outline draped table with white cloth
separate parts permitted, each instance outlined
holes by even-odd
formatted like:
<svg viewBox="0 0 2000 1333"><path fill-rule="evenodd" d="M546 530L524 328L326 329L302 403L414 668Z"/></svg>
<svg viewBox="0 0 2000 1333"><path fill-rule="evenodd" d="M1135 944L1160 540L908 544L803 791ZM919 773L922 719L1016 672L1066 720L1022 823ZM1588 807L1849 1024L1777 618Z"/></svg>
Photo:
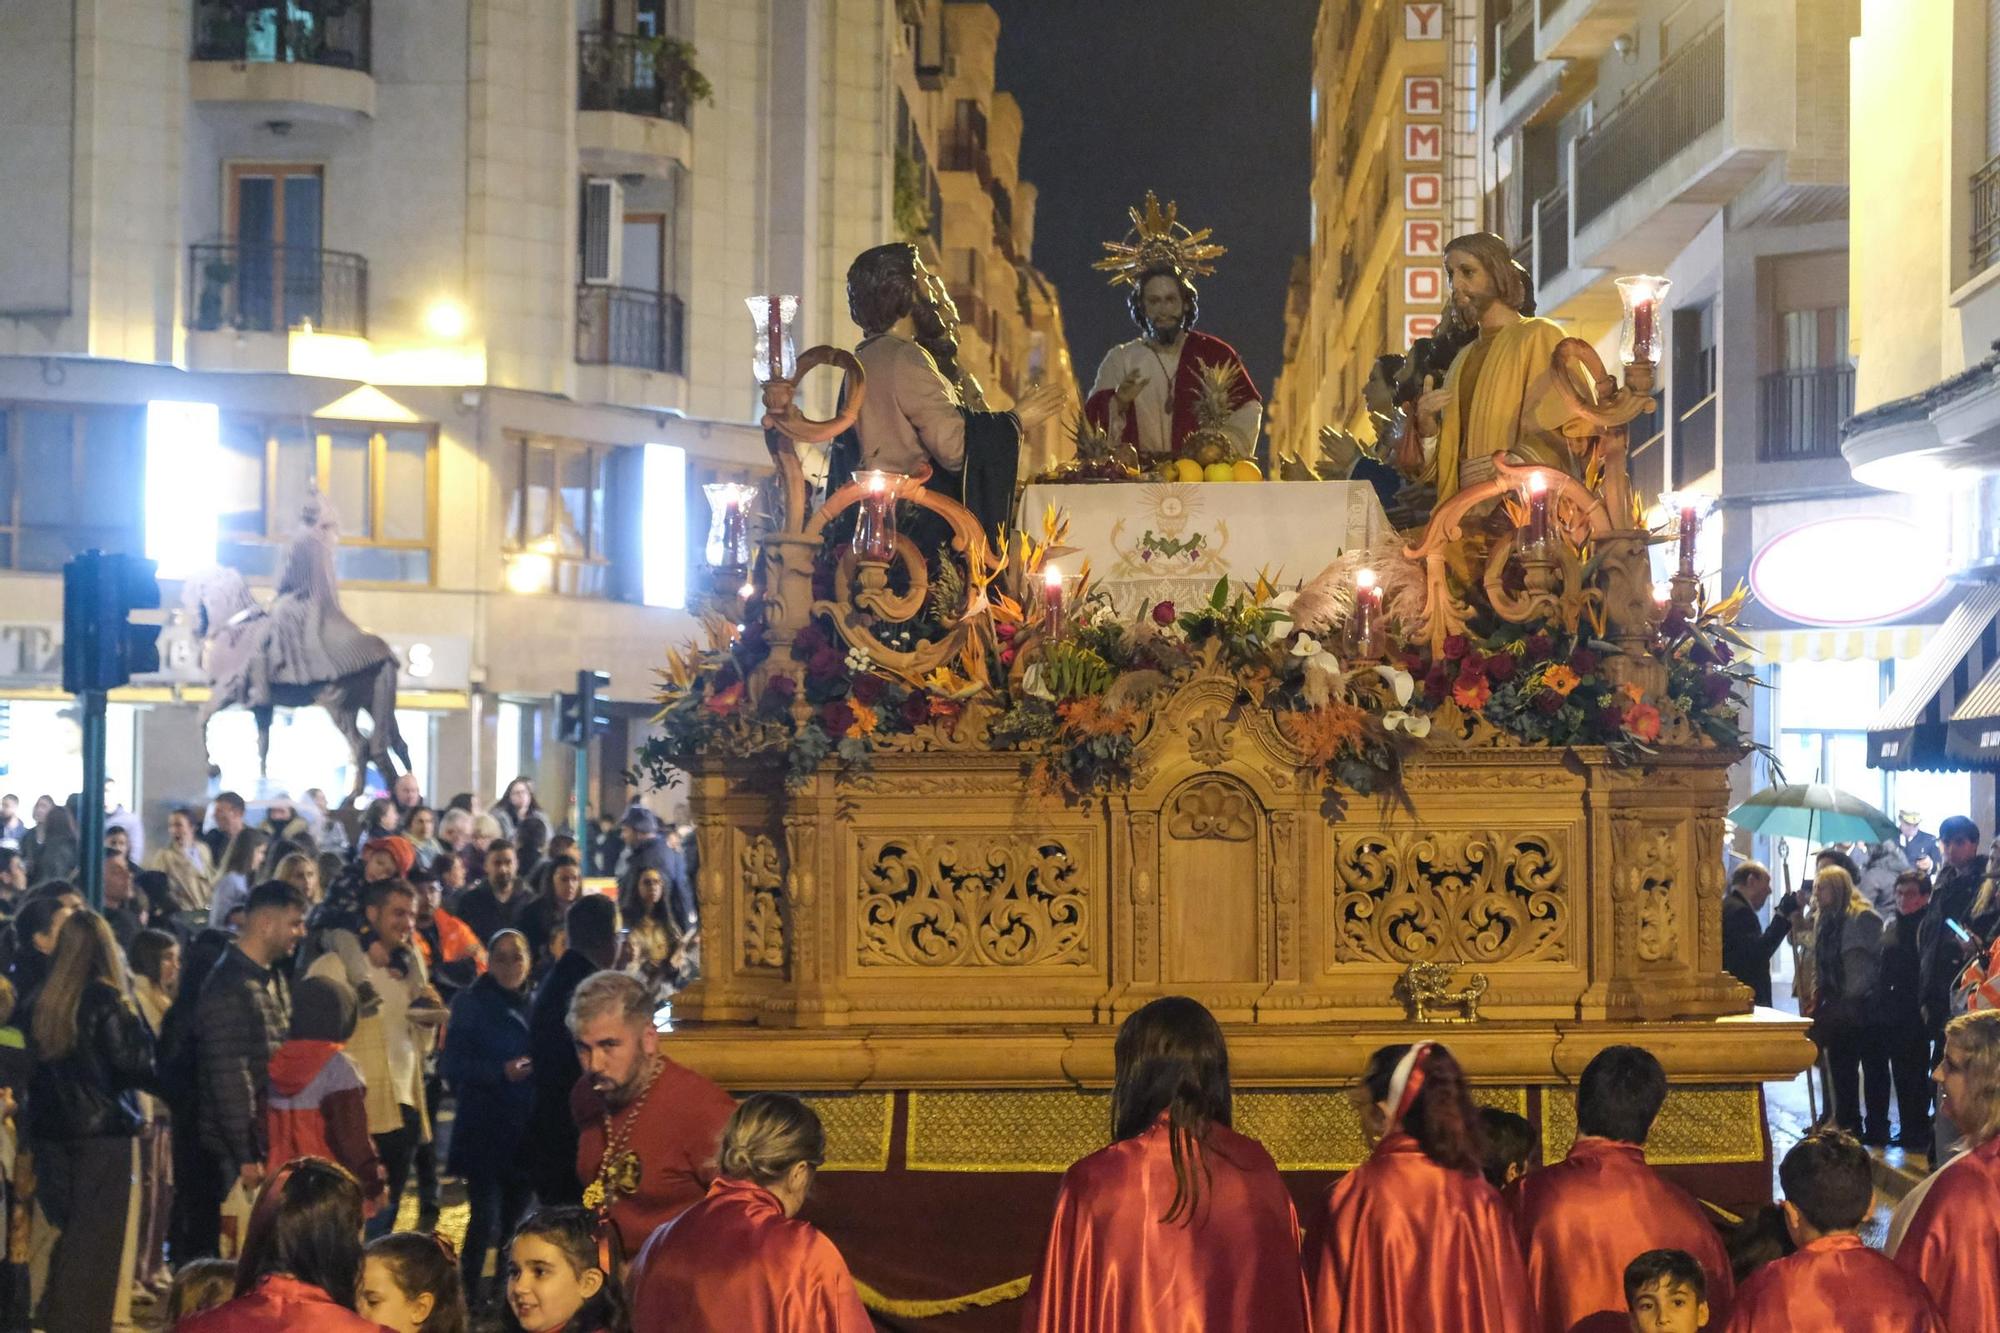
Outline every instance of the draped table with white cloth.
<svg viewBox="0 0 2000 1333"><path fill-rule="evenodd" d="M1067 545L1080 552L1062 559L1065 573L1076 574L1087 556L1094 585L1107 592L1120 615L1135 616L1162 599L1182 607L1206 599L1220 575L1248 583L1262 570L1283 587L1311 578L1345 552L1374 545L1394 535L1372 487L1364 482L1312 482L1035 484L1024 490L1018 521L1020 530L1039 536L1050 506L1068 514Z"/></svg>

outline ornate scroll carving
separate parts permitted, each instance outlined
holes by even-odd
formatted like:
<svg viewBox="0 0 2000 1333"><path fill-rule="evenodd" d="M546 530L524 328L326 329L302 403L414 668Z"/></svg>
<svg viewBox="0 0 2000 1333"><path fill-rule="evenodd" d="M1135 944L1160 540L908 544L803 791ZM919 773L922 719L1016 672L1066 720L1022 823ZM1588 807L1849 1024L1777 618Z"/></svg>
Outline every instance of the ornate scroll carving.
<svg viewBox="0 0 2000 1333"><path fill-rule="evenodd" d="M1563 960L1569 955L1573 905L1560 890L1565 871L1560 837L1552 832L1459 830L1422 833L1361 832L1337 837L1334 851L1336 961L1364 960L1400 964L1444 958L1478 962Z"/></svg>
<svg viewBox="0 0 2000 1333"><path fill-rule="evenodd" d="M914 965L923 967L1088 965L1088 897L1077 881L1077 868L1061 841L914 837L871 840L861 847L859 963L864 966Z"/></svg>
<svg viewBox="0 0 2000 1333"><path fill-rule="evenodd" d="M1206 708L1188 720L1186 730L1189 754L1196 763L1212 768L1219 767L1232 756L1234 740L1228 720L1228 710L1218 702Z"/></svg>
<svg viewBox="0 0 2000 1333"><path fill-rule="evenodd" d="M819 972L813 917L817 886L815 872L818 837L817 820L809 814L786 814L784 818L787 864L785 888L793 913L795 980L817 980Z"/></svg>
<svg viewBox="0 0 2000 1333"><path fill-rule="evenodd" d="M1673 961L1679 954L1679 925L1672 897L1678 868L1670 828L1647 827L1632 819L1614 820L1614 837L1618 858L1613 880L1614 900L1620 925L1629 928L1634 953L1641 962L1655 963Z"/></svg>
<svg viewBox="0 0 2000 1333"><path fill-rule="evenodd" d="M742 960L745 967L777 969L783 967L785 943L782 904L783 870L777 845L767 836L757 834L748 839L741 857L742 885L742 918L741 929Z"/></svg>
<svg viewBox="0 0 2000 1333"><path fill-rule="evenodd" d="M1158 815L1135 811L1131 816L1133 865L1130 870L1130 889L1134 964L1138 977L1150 980L1155 976L1156 960L1154 953L1157 906L1156 876L1159 870Z"/></svg>
<svg viewBox="0 0 2000 1333"><path fill-rule="evenodd" d="M1278 965L1285 979L1290 979L1293 964L1298 893L1296 836L1297 815L1282 811L1272 816L1271 878L1275 903L1275 925Z"/></svg>
<svg viewBox="0 0 2000 1333"><path fill-rule="evenodd" d="M1249 841L1256 835L1256 811L1249 796L1238 784L1222 779L1207 779L1190 783L1178 793L1168 816L1169 837L1181 840L1212 838L1228 841Z"/></svg>

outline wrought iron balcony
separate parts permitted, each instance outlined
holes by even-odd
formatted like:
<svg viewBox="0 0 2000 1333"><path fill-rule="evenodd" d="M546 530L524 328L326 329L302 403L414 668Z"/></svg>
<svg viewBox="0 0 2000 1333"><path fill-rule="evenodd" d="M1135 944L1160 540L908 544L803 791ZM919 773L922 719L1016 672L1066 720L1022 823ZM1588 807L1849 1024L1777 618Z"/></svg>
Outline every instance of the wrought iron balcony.
<svg viewBox="0 0 2000 1333"><path fill-rule="evenodd" d="M686 124L688 120L687 67L675 47L645 36L586 31L579 34L579 109L586 111L618 111Z"/></svg>
<svg viewBox="0 0 2000 1333"><path fill-rule="evenodd" d="M195 0L193 56L194 60L245 63L304 63L368 72L370 68L371 0L292 0L276 5L246 0Z"/></svg>
<svg viewBox="0 0 2000 1333"><path fill-rule="evenodd" d="M1852 367L1840 366L1794 371L1783 371L1763 376L1760 382L1761 433L1759 443L1760 461L1789 461L1840 457L1840 426L1854 411L1855 378Z"/></svg>
<svg viewBox="0 0 2000 1333"><path fill-rule="evenodd" d="M204 243L190 246L189 328L202 331L229 329L280 333L309 325L313 331L366 337L367 263L360 255L322 249L246 243Z"/></svg>
<svg viewBox="0 0 2000 1333"><path fill-rule="evenodd" d="M1722 120L1724 109L1724 32L1720 18L1619 103L1591 132L1577 141L1575 148L1576 226L1581 230Z"/></svg>
<svg viewBox="0 0 2000 1333"><path fill-rule="evenodd" d="M684 334L685 314L683 300L676 295L645 290L585 284L577 289L576 360L582 364L622 366L673 374L685 374Z"/></svg>
<svg viewBox="0 0 2000 1333"><path fill-rule="evenodd" d="M1539 249L1539 266L1536 277L1538 286L1569 267L1569 232L1571 208L1571 191L1566 183L1543 195L1535 204L1536 230Z"/></svg>
<svg viewBox="0 0 2000 1333"><path fill-rule="evenodd" d="M1996 156L1978 171L1971 179L1972 222L1971 227L1971 269L1976 274L2000 261L2000 156Z"/></svg>

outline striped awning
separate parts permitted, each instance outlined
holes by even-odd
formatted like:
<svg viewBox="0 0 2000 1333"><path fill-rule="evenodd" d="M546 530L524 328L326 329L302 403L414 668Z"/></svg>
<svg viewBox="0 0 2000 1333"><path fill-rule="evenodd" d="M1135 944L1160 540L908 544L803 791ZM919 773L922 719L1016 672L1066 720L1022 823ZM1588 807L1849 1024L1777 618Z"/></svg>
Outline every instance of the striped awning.
<svg viewBox="0 0 2000 1333"><path fill-rule="evenodd" d="M1949 757L1975 769L2000 771L2000 661L1996 661L1986 675L1964 698L1952 715L1947 729L1946 750Z"/></svg>
<svg viewBox="0 0 2000 1333"><path fill-rule="evenodd" d="M1946 754L1948 723L2000 657L2000 584L1980 584L1970 588L1906 673L1899 671L1897 688L1868 728L1868 765L1885 769L1960 769L1964 763Z"/></svg>
<svg viewBox="0 0 2000 1333"><path fill-rule="evenodd" d="M1761 661L1780 664L1799 661L1858 660L1889 661L1916 658L1937 627L1932 625L1898 625L1882 627L1764 630L1743 631L1743 635Z"/></svg>

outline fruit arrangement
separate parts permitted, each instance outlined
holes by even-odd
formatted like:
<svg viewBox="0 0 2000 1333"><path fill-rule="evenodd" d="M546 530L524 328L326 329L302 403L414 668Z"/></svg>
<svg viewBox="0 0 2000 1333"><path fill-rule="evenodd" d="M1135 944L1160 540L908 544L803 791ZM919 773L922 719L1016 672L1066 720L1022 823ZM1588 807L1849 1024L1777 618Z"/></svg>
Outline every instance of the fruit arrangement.
<svg viewBox="0 0 2000 1333"><path fill-rule="evenodd" d="M1239 456L1237 438L1226 426L1232 413L1239 372L1233 364L1202 368L1201 386L1195 406L1197 425L1183 443L1184 454L1160 465L1160 479L1177 482L1247 482L1263 480L1263 473L1254 461Z"/></svg>
<svg viewBox="0 0 2000 1333"><path fill-rule="evenodd" d="M1036 477L1036 483L1057 483L1123 482L1137 480L1140 475L1137 452L1130 445L1114 444L1108 433L1092 425L1086 418L1079 416L1071 431L1076 450L1073 457Z"/></svg>

